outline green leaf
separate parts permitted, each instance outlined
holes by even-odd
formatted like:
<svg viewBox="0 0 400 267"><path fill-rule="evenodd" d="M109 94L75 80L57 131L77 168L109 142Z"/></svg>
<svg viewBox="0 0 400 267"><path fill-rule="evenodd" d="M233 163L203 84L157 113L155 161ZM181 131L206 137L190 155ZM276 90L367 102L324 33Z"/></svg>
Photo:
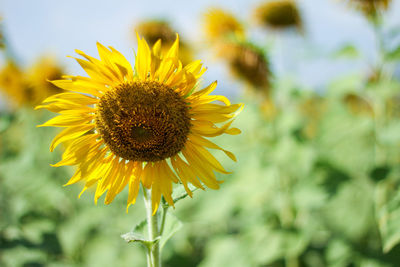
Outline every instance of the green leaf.
<svg viewBox="0 0 400 267"><path fill-rule="evenodd" d="M387 60L392 61L396 61L400 60L400 45L399 45L396 47L391 51L387 53L385 57L386 59Z"/></svg>
<svg viewBox="0 0 400 267"><path fill-rule="evenodd" d="M132 231L121 235L121 239L122 237L127 243L131 243L138 242L142 244L148 248L150 248L155 244L160 241L160 237L155 238L157 239L152 240L146 239L145 236L144 232L146 231L147 227L147 221L148 220L144 219L136 225Z"/></svg>
<svg viewBox="0 0 400 267"><path fill-rule="evenodd" d="M168 240L178 231L182 228L183 224L179 219L170 212L167 210L166 209L167 214L166 215L166 219L164 229L161 237L160 244L160 248L162 249Z"/></svg>
<svg viewBox="0 0 400 267"><path fill-rule="evenodd" d="M0 114L0 133L6 130L10 125L13 121L14 118L12 114Z"/></svg>
<svg viewBox="0 0 400 267"><path fill-rule="evenodd" d="M149 248L150 248L155 244L160 241L160 237L157 237L157 238L153 240L149 240L145 238L142 234L133 232L129 232L120 236L128 243L137 242L139 242Z"/></svg>
<svg viewBox="0 0 400 267"><path fill-rule="evenodd" d="M383 252L386 253L390 251L393 247L400 243L400 227L399 229L400 221L400 191L397 191L392 197L390 196L391 186L389 186L379 191L381 198L386 198L387 201L379 208L378 206L378 213L377 211L379 228L382 237L383 245Z"/></svg>
<svg viewBox="0 0 400 267"><path fill-rule="evenodd" d="M350 44L346 44L334 52L333 57L338 58L343 58L354 59L360 57L360 54L356 47Z"/></svg>
<svg viewBox="0 0 400 267"><path fill-rule="evenodd" d="M373 181L378 182L382 180L386 179L386 178L389 174L391 170L390 166L384 165L382 166L378 166L371 170L371 171L369 174L369 175Z"/></svg>

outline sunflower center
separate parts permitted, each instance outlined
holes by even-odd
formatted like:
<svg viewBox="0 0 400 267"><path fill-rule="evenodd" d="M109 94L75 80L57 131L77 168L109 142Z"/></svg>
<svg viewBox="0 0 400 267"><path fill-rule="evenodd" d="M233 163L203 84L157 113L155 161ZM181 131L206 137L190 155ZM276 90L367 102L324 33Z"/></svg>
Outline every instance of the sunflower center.
<svg viewBox="0 0 400 267"><path fill-rule="evenodd" d="M102 96L97 107L96 126L103 139L113 153L127 160L142 161L159 161L172 156L181 151L185 144L191 127L188 105L181 96L172 89L165 85L155 82L135 82L131 83L125 83L120 85L114 89L107 92Z"/></svg>

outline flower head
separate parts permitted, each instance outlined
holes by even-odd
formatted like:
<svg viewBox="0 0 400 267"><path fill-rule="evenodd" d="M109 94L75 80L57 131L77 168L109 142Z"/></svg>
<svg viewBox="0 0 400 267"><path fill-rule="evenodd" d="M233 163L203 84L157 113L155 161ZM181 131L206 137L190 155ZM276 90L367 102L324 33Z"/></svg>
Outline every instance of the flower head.
<svg viewBox="0 0 400 267"><path fill-rule="evenodd" d="M197 90L198 81L205 71L200 61L195 61L185 66L180 62L178 55L179 37L166 53L162 53L161 41L157 41L151 50L145 40L138 37L138 48L134 69L125 57L112 47L107 48L97 43L100 59L89 56L78 50L76 52L85 59L76 59L90 77L67 76L62 80L54 80L53 84L68 91L48 98L39 108L45 108L61 114L40 126L66 127L55 138L50 147L51 152L59 143L73 140L66 149L61 161L53 166L77 165L76 172L66 185L82 181L86 182L82 192L88 188L96 185L95 202L106 192L105 203L109 204L125 187L129 188L127 206L134 204L141 184L152 191L153 212L157 210L162 195L170 205L174 204L171 196L173 183L182 183L188 194L192 195L188 183L196 187L218 189L220 183L216 178L214 171L228 173L206 148L221 150L234 161L234 155L205 138L226 134L235 135L240 133L239 129L231 127L232 120L241 108L242 104L231 104L225 96L209 95L216 88L216 81L201 90ZM221 104L211 103L218 100Z"/></svg>
<svg viewBox="0 0 400 267"><path fill-rule="evenodd" d="M348 1L350 5L364 13L367 17L374 17L379 13L383 11L387 10L390 4L391 0L346 0Z"/></svg>
<svg viewBox="0 0 400 267"><path fill-rule="evenodd" d="M375 116L374 115L374 111L372 105L368 101L368 100L356 94L352 93L347 93L342 99L344 103L351 113L355 115L367 115L371 117Z"/></svg>
<svg viewBox="0 0 400 267"><path fill-rule="evenodd" d="M232 37L239 40L243 40L245 35L244 27L242 25L233 15L221 9L213 8L208 11L205 15L204 22L204 30L207 37L212 41L214 41L229 38L227 37Z"/></svg>
<svg viewBox="0 0 400 267"><path fill-rule="evenodd" d="M264 93L268 93L270 86L270 76L271 76L269 64L265 55L260 49L253 45L245 43L236 43L232 42L230 43L221 43L218 49L218 56L226 60L233 75L242 80L254 88Z"/></svg>
<svg viewBox="0 0 400 267"><path fill-rule="evenodd" d="M37 105L47 97L54 94L62 92L60 89L48 82L48 79L57 79L62 77L62 69L55 61L50 58L43 57L36 64L26 71L22 70L14 61L8 61L5 67L0 72L0 88L11 98L13 102L19 106L25 105L30 106Z"/></svg>
<svg viewBox="0 0 400 267"><path fill-rule="evenodd" d="M296 4L293 0L276 0L267 2L259 6L255 11L255 17L258 23L268 28L277 29L283 29L295 27L301 30L302 24L300 13Z"/></svg>
<svg viewBox="0 0 400 267"><path fill-rule="evenodd" d="M23 71L18 67L16 63L12 61L8 61L4 67L0 71L0 88L6 95L12 99L12 101L18 105L21 105L27 102L30 102L31 95L31 91L26 84L24 77Z"/></svg>

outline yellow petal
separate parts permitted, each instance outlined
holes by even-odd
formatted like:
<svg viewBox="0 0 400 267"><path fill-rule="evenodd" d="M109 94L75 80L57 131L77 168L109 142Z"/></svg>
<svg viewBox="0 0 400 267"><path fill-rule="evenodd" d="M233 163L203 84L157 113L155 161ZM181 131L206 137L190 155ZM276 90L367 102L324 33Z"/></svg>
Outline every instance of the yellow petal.
<svg viewBox="0 0 400 267"><path fill-rule="evenodd" d="M74 103L63 101L57 101L59 102L54 102L49 104L43 105L39 105L35 107L35 110L40 109L46 109L52 112L59 113L62 111L71 110L75 110L80 112L81 113L94 113L96 110L93 108L76 103Z"/></svg>
<svg viewBox="0 0 400 267"><path fill-rule="evenodd" d="M236 162L237 160L234 154L228 151L223 149L219 146L205 138L204 138L201 136L196 134L192 134L189 136L189 140L193 143L199 146L203 146L214 149L218 149L222 151L230 158L234 161Z"/></svg>
<svg viewBox="0 0 400 267"><path fill-rule="evenodd" d="M89 181L89 177L91 177L96 176L98 172L102 170L105 164L101 161L105 157L106 149L102 149L101 151L96 152L96 154L92 157L88 158L88 160L79 165L75 173L70 179L64 186L67 186L78 182L85 179Z"/></svg>
<svg viewBox="0 0 400 267"><path fill-rule="evenodd" d="M78 138L69 145L64 152L62 156L62 160L55 164L50 166L56 167L68 165L75 165L83 161L84 158L93 156L102 143L103 142L96 142L96 138L98 138L98 134L90 134Z"/></svg>
<svg viewBox="0 0 400 267"><path fill-rule="evenodd" d="M204 73L207 69L206 68L202 68L202 65L201 60L197 60L197 61L192 62L187 65L186 65L184 69L189 72L193 74L197 80L198 79L204 74Z"/></svg>
<svg viewBox="0 0 400 267"><path fill-rule="evenodd" d="M135 204L137 196L139 191L140 183L140 175L136 175L137 171L136 171L139 167L140 169L140 173L142 168L140 162L140 167L138 163L130 162L129 164L135 169L133 174L131 174L129 182L129 193L127 203L127 213L128 211L129 206Z"/></svg>
<svg viewBox="0 0 400 267"><path fill-rule="evenodd" d="M174 176L176 180L176 182L179 180L177 180L175 175L165 161L160 161L159 164L159 172L158 174L160 178L160 180L159 180L161 192L167 202L170 206L174 207L174 203L172 197L172 181Z"/></svg>
<svg viewBox="0 0 400 267"><path fill-rule="evenodd" d="M101 96L101 94L94 86L90 84L84 85L85 84L80 84L71 80L54 80L49 82L60 88L65 90L79 92L88 94L96 96Z"/></svg>
<svg viewBox="0 0 400 267"><path fill-rule="evenodd" d="M94 124L87 124L89 125L85 125L74 127L70 127L65 129L58 134L53 140L50 146L50 150L51 152L61 143L69 140L74 139L82 135L90 130L94 128Z"/></svg>
<svg viewBox="0 0 400 267"><path fill-rule="evenodd" d="M200 113L210 114L211 113L215 113L230 114L236 111L244 105L240 104L236 104L227 106L223 106L216 104L203 104L201 105L196 105L198 106L192 108L191 111L193 113L199 114Z"/></svg>
<svg viewBox="0 0 400 267"><path fill-rule="evenodd" d="M112 47L110 46L109 48L111 49L112 53L113 60L114 62L120 70L120 71L124 73L126 72L125 77L126 75L127 80L132 80L133 78L133 70L131 65L127 59L118 51Z"/></svg>
<svg viewBox="0 0 400 267"><path fill-rule="evenodd" d="M193 126L192 129L193 132L203 136L209 137L213 137L218 136L225 133L227 134L234 135L240 134L241 132L239 129L235 128L229 128L233 121L233 120L230 121L225 124L221 127L217 127L212 123L210 121L192 120L191 122Z"/></svg>
<svg viewBox="0 0 400 267"><path fill-rule="evenodd" d="M46 127L50 126L59 127L65 127L82 125L86 124L91 121L94 117L94 115L83 113L79 113L75 114L63 114L53 118L41 125L36 126L39 127Z"/></svg>
<svg viewBox="0 0 400 267"><path fill-rule="evenodd" d="M104 169L104 173L98 182L95 194L95 203L97 204L98 199L101 197L110 186L110 181L115 178L115 176L120 166L119 165L119 159L118 157L114 157L114 159L108 163L108 166Z"/></svg>
<svg viewBox="0 0 400 267"><path fill-rule="evenodd" d="M124 159L123 161L119 162L119 167L111 184L108 190L105 200L105 204L109 204L113 201L115 197L119 192L118 193L119 188L123 187L127 184L128 180L126 178L126 164Z"/></svg>
<svg viewBox="0 0 400 267"><path fill-rule="evenodd" d="M180 35L176 34L176 39L173 44L168 51L164 56L165 59L172 58L178 58L179 46L179 36Z"/></svg>
<svg viewBox="0 0 400 267"><path fill-rule="evenodd" d="M222 166L218 160L208 151L201 146L196 145L190 142L186 142L186 148L191 154L196 156L203 164L208 165L207 167L211 169L212 168L221 173L228 174L232 172L227 172Z"/></svg>
<svg viewBox="0 0 400 267"><path fill-rule="evenodd" d="M56 101L59 101L76 103L83 105L90 105L98 103L99 99L91 97L90 96L77 93L60 93L48 97L42 102L44 103L48 103Z"/></svg>
<svg viewBox="0 0 400 267"><path fill-rule="evenodd" d="M219 184L217 180L216 179L215 175L212 170L205 168L203 162L202 162L196 158L196 156L192 154L185 148L182 151L182 152L190 166L203 183L208 187L212 189L219 189Z"/></svg>
<svg viewBox="0 0 400 267"><path fill-rule="evenodd" d="M154 177L152 165L154 163L148 162L143 169L142 174L140 177L142 182L143 186L149 189L150 189L153 182Z"/></svg>
<svg viewBox="0 0 400 267"><path fill-rule="evenodd" d="M214 91L217 85L217 81L212 82L210 85L203 89L199 91L194 93L190 96L187 98L190 100L194 99L201 96L207 95L213 91Z"/></svg>
<svg viewBox="0 0 400 267"><path fill-rule="evenodd" d="M103 70L101 69L101 65L92 63L89 61L83 60L78 58L74 58L78 63L92 79L105 84L110 85L114 85L114 80L111 75L112 74L108 74Z"/></svg>
<svg viewBox="0 0 400 267"><path fill-rule="evenodd" d="M227 106L231 105L229 99L224 96L218 95L206 95L208 96L204 96L196 98L194 101L191 101L191 107L197 107L195 106L206 104L215 101L219 101L223 103Z"/></svg>
<svg viewBox="0 0 400 267"><path fill-rule="evenodd" d="M138 45L138 49L135 62L135 66L137 73L137 74L141 80L146 80L151 69L151 54L150 49L146 41L145 40L140 38L138 34L137 33Z"/></svg>
<svg viewBox="0 0 400 267"><path fill-rule="evenodd" d="M173 164L175 171L176 169L178 174L179 172L179 177L180 177L186 180L195 186L204 190L204 188L201 184L199 180L197 179L196 175L192 170L187 164L187 163L182 160L177 154L172 162L171 160L172 166Z"/></svg>

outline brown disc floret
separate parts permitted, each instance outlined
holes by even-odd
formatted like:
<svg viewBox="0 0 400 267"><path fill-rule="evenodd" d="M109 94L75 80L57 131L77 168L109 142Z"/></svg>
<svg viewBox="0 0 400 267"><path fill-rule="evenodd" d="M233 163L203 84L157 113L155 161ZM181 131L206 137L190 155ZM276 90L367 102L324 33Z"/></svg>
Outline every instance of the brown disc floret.
<svg viewBox="0 0 400 267"><path fill-rule="evenodd" d="M161 83L148 81L142 82L124 83L115 88L108 91L102 96L97 107L96 126L104 141L113 153L122 158L127 160L155 162L176 155L185 145L191 126L189 114L189 106L181 96L171 88Z"/></svg>

